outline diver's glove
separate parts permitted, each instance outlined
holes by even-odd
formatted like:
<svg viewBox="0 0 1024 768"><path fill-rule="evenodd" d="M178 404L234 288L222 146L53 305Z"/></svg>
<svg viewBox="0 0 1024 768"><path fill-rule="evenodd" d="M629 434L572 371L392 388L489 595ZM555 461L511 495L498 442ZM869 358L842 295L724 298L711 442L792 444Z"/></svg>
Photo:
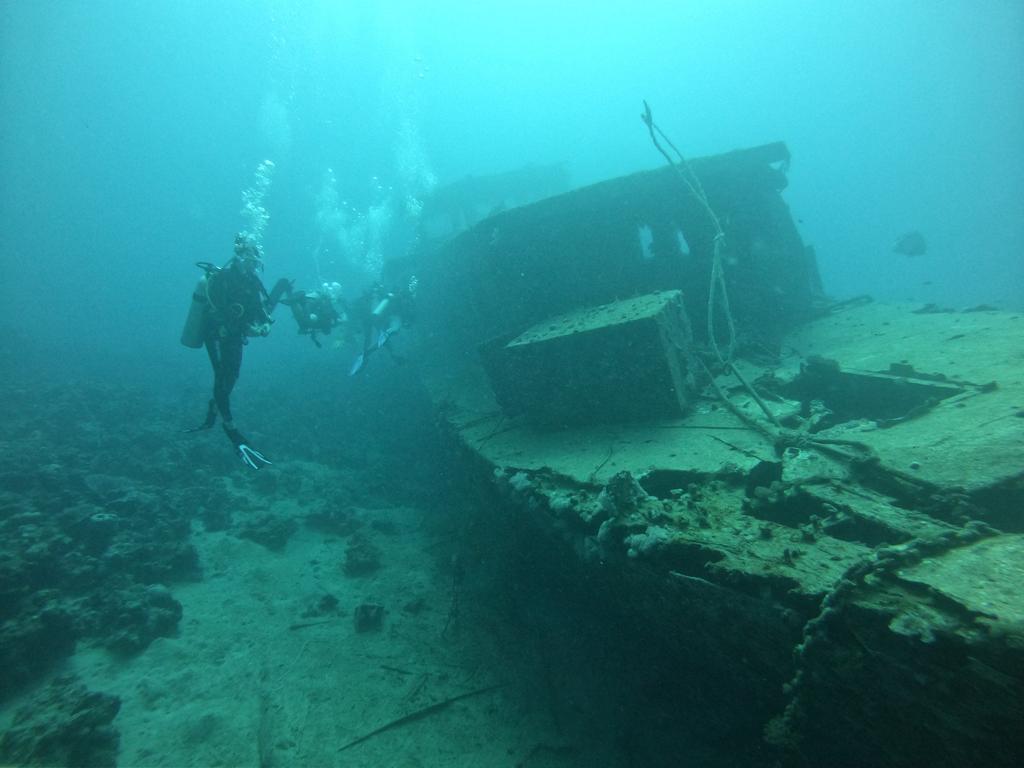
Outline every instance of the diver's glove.
<svg viewBox="0 0 1024 768"><path fill-rule="evenodd" d="M207 414L204 422L198 426L185 430L189 433L201 431L210 429L215 425L217 416L217 408L215 400L212 399L209 401Z"/></svg>
<svg viewBox="0 0 1024 768"><path fill-rule="evenodd" d="M260 469L264 464L268 465L273 464L263 454L249 446L245 437L236 429L225 424L224 429L225 433L234 445L242 461L248 466L253 469Z"/></svg>
<svg viewBox="0 0 1024 768"><path fill-rule="evenodd" d="M249 324L246 330L246 335L253 337L265 337L269 335L271 328L270 326L270 322L254 323Z"/></svg>

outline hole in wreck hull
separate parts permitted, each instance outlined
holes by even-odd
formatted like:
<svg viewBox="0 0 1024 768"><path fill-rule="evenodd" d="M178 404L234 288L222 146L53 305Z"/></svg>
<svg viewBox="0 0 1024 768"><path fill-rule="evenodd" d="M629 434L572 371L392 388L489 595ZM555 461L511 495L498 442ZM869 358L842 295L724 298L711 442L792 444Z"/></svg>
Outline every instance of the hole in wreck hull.
<svg viewBox="0 0 1024 768"><path fill-rule="evenodd" d="M783 465L778 462L769 462L765 461L758 464L748 473L745 488L745 493L749 497L754 495L754 489L758 487L769 487L773 481L781 481L783 474Z"/></svg>
<svg viewBox="0 0 1024 768"><path fill-rule="evenodd" d="M802 415L808 417L824 409L825 415L818 419L813 431L819 431L841 423L865 419L879 422L879 426L885 426L925 412L947 398L965 392L961 386L937 381L926 381L887 374L842 371L835 361L813 358L805 366L801 374L790 383L779 388L779 394L786 398L799 400L803 404Z"/></svg>
<svg viewBox="0 0 1024 768"><path fill-rule="evenodd" d="M785 493L779 492L765 499L749 499L745 506L747 513L756 518L793 528L812 525L831 537L872 547L887 544L898 544L909 540L910 536L879 521L860 516L851 509L838 509L834 506L801 489L791 489Z"/></svg>
<svg viewBox="0 0 1024 768"><path fill-rule="evenodd" d="M690 472L678 470L654 470L637 479L639 484L650 495L662 500L670 500L676 498L681 491L686 491L690 485L705 483L709 480L708 475L696 472Z"/></svg>

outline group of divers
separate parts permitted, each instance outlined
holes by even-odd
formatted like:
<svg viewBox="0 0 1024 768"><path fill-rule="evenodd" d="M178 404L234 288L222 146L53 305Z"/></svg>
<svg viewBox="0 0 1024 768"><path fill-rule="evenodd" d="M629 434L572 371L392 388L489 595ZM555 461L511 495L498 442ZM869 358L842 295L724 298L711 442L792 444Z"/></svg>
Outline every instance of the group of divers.
<svg viewBox="0 0 1024 768"><path fill-rule="evenodd" d="M219 413L223 429L245 465L255 470L271 463L264 454L254 448L235 426L230 403L230 396L240 372L244 348L249 338L269 335L272 313L278 304L289 306L301 334L309 335L316 345L321 346L317 335L328 334L336 327L361 341L360 350L350 368L350 376L358 373L375 351L386 348L390 337L413 320L416 279L413 275L402 287L389 291L382 283L376 283L353 302L345 302L339 283L325 283L315 291L295 290L293 281L281 277L268 293L259 275L263 268L262 256L256 241L240 233L235 239L233 256L222 268L206 261L196 264L205 272L196 287L181 339L183 345L194 348L206 347L213 371L213 393L208 403L205 420L189 432L208 430L215 426Z"/></svg>

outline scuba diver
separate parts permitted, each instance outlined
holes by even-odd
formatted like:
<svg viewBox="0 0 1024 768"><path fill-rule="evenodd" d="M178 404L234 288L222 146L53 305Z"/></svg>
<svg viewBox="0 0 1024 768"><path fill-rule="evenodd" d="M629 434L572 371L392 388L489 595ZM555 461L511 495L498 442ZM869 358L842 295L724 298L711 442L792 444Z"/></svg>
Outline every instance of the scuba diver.
<svg viewBox="0 0 1024 768"><path fill-rule="evenodd" d="M290 286L284 297L280 299L280 303L289 306L297 323L299 334L309 335L316 347L322 347L316 334L329 334L334 327L345 323L348 319L347 308L343 298L341 285L336 282L328 283L324 282L318 291L296 291Z"/></svg>
<svg viewBox="0 0 1024 768"><path fill-rule="evenodd" d="M225 433L246 465L254 470L271 463L263 454L250 446L248 440L235 428L230 403L230 396L240 372L244 347L250 336L268 336L272 320L270 315L283 294L290 290L291 283L282 277L269 295L257 273L264 268L259 248L251 238L241 234L235 237L233 258L222 268L205 261L196 264L206 272L197 285L181 339L184 345L193 348L206 347L214 374L213 395L209 401L205 422L188 432L206 430L214 427L219 411Z"/></svg>
<svg viewBox="0 0 1024 768"><path fill-rule="evenodd" d="M349 376L354 375L361 371L373 352L386 347L390 338L402 328L411 325L414 319L415 307L415 295L418 283L414 274L409 280L407 286L393 292L387 291L382 283L376 283L357 300L353 309L354 318L363 328L363 341L362 350L355 359L350 369ZM400 361L391 348L387 347L393 359Z"/></svg>

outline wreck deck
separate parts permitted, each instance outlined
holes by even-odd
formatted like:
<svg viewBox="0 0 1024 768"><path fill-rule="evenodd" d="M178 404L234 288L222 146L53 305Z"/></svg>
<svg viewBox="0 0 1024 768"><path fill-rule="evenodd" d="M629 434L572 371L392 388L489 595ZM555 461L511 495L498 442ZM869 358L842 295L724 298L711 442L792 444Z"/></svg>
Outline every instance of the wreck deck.
<svg viewBox="0 0 1024 768"><path fill-rule="evenodd" d="M856 438L877 454L881 469L899 478L911 477L937 489L962 489L978 495L1019 478L1024 458L1024 317L1000 312L913 314L911 308L870 303L837 311L801 327L784 340L785 357L769 368L740 360L745 379L752 380L769 375L783 386L798 377L802 361L825 352L845 371L887 375L892 365L907 366L956 389L958 393L918 414L882 429L867 416L821 432L819 436ZM689 415L641 423L603 423L553 431L506 417L498 406L482 368L470 364L429 379L438 399L448 404L447 419L467 445L496 467L548 472L580 485L602 485L623 469L637 476L656 472L700 476L747 475L758 463L778 461L771 441L747 427L712 398L704 398ZM771 408L781 417L798 404L773 401ZM743 401L745 394L723 375L721 384L736 389L733 394ZM756 415L754 402L747 400L742 407ZM896 387L913 376L894 376Z"/></svg>
<svg viewBox="0 0 1024 768"><path fill-rule="evenodd" d="M816 395L825 402L851 390L827 377L797 386L815 355L828 354L827 372L894 391L906 414L879 419L832 402L845 419L807 436L838 448L839 455L793 444L784 449L705 393L684 416L635 423L601 423L550 430L502 414L479 364L437 372L427 380L453 434L494 473L512 508L528 511L538 528L568 544L583 569L595 568L622 589L624 602L675 600L690 620L700 621L705 600L737 612L737 626L750 621L751 607L726 595L755 597L767 612L750 637L707 639L737 654L771 659L752 676L791 683L788 707L765 726L768 739L826 760L836 759L825 723L843 717L871 755L890 754L894 766L908 757L899 746L909 707L961 718L972 730L949 741L948 734L928 734L953 755L1000 745L1007 756L990 764L1012 764L1022 748L1019 738L1006 740L1022 716L1024 597L1020 592L1024 540L1024 322L1019 315L992 311L916 314L911 307L862 303L844 307L798 328L783 340L783 358L770 367L743 360L738 367L769 398L768 406L783 425L815 398L814 383L829 389ZM968 684L981 694L907 698L908 669L916 669L948 692ZM746 415L759 419L759 409L732 377L722 375L718 384ZM798 647L797 665L781 664L764 645L785 643ZM807 619L801 637L786 628L787 610ZM950 670L942 659L951 654L975 659L972 666ZM826 615L831 643L813 644ZM924 394L903 401L903 390L917 382ZM839 702L859 702L869 710L850 712ZM632 498L623 476L639 482ZM843 602L842 612L818 608ZM918 756L931 750L915 743Z"/></svg>

